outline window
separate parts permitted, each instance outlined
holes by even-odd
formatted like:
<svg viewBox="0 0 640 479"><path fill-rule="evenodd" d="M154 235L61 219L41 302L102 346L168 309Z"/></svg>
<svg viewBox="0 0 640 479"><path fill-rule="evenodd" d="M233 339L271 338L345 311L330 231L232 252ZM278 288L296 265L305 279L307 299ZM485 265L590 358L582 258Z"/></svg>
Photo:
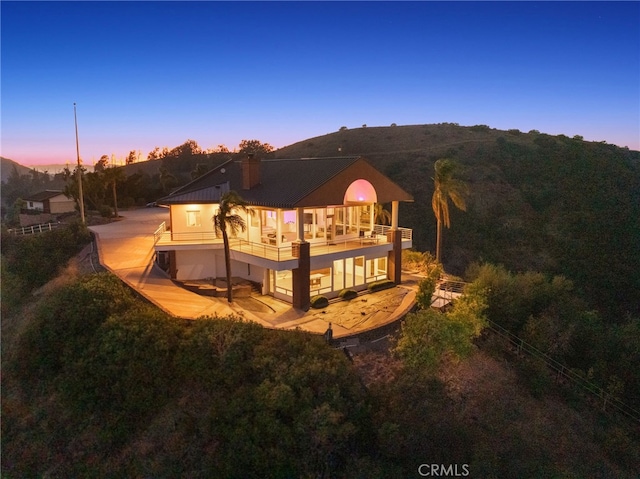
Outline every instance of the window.
<svg viewBox="0 0 640 479"><path fill-rule="evenodd" d="M336 291L343 289L344 281L344 259L334 260L333 265L333 289Z"/></svg>
<svg viewBox="0 0 640 479"><path fill-rule="evenodd" d="M191 211L187 211L187 226L190 227L199 227L201 226L201 222L200 211L198 210L189 210Z"/></svg>
<svg viewBox="0 0 640 479"><path fill-rule="evenodd" d="M355 273L355 285L360 285L365 283L365 261L364 256L354 257Z"/></svg>

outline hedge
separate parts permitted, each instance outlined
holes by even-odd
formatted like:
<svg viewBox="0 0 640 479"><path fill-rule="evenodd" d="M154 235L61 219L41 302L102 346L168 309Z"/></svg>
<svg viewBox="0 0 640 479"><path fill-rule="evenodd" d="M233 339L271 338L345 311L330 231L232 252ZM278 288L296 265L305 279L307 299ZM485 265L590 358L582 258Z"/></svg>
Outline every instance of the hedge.
<svg viewBox="0 0 640 479"><path fill-rule="evenodd" d="M339 296L342 300L349 301L357 297L359 295L358 294L355 290L351 289L343 289L339 294Z"/></svg>
<svg viewBox="0 0 640 479"><path fill-rule="evenodd" d="M310 301L311 307L317 309L321 309L327 307L329 303L328 299L325 296L319 295L312 297Z"/></svg>

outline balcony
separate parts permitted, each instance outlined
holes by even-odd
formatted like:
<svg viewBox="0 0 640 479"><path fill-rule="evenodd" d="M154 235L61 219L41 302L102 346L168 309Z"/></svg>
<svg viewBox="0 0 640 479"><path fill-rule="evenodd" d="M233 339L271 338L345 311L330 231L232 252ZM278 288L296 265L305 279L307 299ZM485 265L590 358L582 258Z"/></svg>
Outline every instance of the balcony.
<svg viewBox="0 0 640 479"><path fill-rule="evenodd" d="M310 242L310 253L312 257L347 251L378 247L386 244L388 249L392 248L387 235L391 227L384 225L375 225L374 234L348 237L328 241ZM155 249L159 251L177 249L196 249L223 248L223 241L212 232L196 233L170 233L163 222L154 233ZM237 238L230 238L230 250L278 262L298 259L293 247L294 243L289 243L279 246L270 244L253 242ZM402 239L403 249L410 248L412 244L412 229L399 228Z"/></svg>

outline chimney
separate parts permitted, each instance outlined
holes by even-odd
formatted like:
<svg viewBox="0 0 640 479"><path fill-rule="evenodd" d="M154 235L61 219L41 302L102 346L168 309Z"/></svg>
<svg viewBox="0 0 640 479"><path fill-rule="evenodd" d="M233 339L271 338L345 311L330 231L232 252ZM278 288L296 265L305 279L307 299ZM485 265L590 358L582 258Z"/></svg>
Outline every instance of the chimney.
<svg viewBox="0 0 640 479"><path fill-rule="evenodd" d="M256 158L252 152L246 156L248 157L243 158L241 163L242 173L242 187L244 190L248 190L260 184L260 165L261 161L260 158Z"/></svg>

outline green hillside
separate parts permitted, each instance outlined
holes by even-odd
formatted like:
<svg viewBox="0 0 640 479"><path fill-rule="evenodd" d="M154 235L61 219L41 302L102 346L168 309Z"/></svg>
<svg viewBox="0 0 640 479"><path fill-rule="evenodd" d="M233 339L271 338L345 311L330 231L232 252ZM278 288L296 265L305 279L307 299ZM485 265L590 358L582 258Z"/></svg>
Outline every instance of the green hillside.
<svg viewBox="0 0 640 479"><path fill-rule="evenodd" d="M501 131L481 125L466 127L450 124L347 129L302 141L276 151L276 157L303 157L348 155L355 154L364 156L414 196L414 204L400 205L400 224L414 229L414 247L420 251L435 250L435 221L431 206L433 167L436 160L445 157L454 159L464 167L463 176L471 187L467 213L452 208L452 228L445 231L443 261L447 272L462 275L471 263L484 261L503 265L514 272L532 270L550 274L563 274L575 282L593 307L614 315L638 314L640 302L640 186L640 152L603 143L586 142L581 139L547 135L537 132Z"/></svg>

